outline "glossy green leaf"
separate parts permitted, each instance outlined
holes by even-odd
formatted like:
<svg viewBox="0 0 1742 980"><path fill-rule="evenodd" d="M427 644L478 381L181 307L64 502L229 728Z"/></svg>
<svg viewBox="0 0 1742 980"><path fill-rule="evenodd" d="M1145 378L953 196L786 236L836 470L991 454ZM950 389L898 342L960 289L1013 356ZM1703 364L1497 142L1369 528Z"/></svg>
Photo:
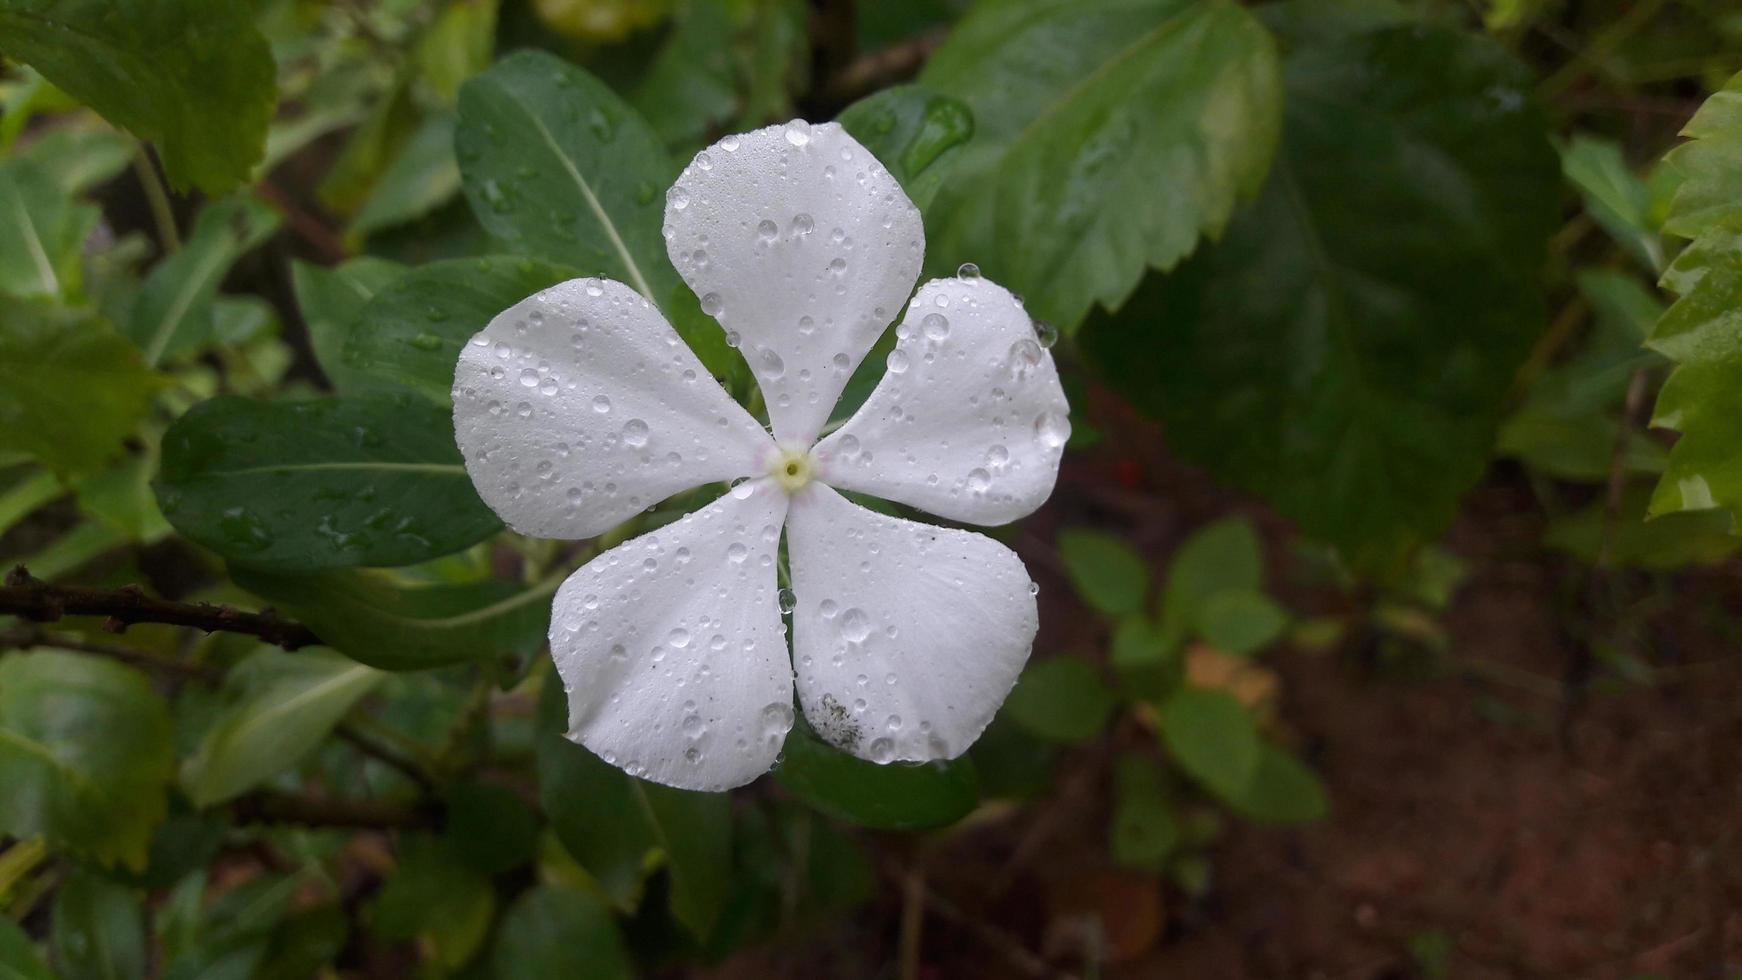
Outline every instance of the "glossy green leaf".
<svg viewBox="0 0 1742 980"><path fill-rule="evenodd" d="M631 909L638 900L642 879L648 870L663 862L671 875L671 913L696 937L705 939L717 923L728 898L731 860L730 799L727 795L688 792L634 779L553 731L545 733L537 742L541 802L561 842L619 906Z"/></svg>
<svg viewBox="0 0 1742 980"><path fill-rule="evenodd" d="M1227 802L1246 819L1269 824L1294 824L1320 819L1328 813L1329 805L1325 790L1314 773L1288 753L1275 746L1267 744L1262 747L1249 782L1243 791L1227 798Z"/></svg>
<svg viewBox="0 0 1742 980"><path fill-rule="evenodd" d="M1649 515L1720 509L1730 513L1733 531L1742 508L1742 406L1742 74L1704 104L1682 132L1693 139L1665 159L1686 177L1673 202L1666 230L1695 239L1676 259L1662 278L1662 286L1680 296L1653 329L1649 345L1678 364L1659 393L1652 423L1681 431L1651 502Z"/></svg>
<svg viewBox="0 0 1742 980"><path fill-rule="evenodd" d="M908 830L945 826L963 818L978 802L978 780L969 758L921 764L878 764L850 756L825 744L801 727L790 732L784 747L784 760L774 773L782 788L827 816L875 829Z"/></svg>
<svg viewBox="0 0 1742 980"><path fill-rule="evenodd" d="M921 83L968 104L976 133L927 212L928 268L947 272L963 261L975 261L988 277L1026 296L1034 316L1073 328L1094 305L1119 308L1149 268L1169 268L1194 249L1202 235L1218 236L1239 200L1257 192L1275 148L1280 110L1276 55L1271 37L1244 8L1227 0L1021 0L977 5L927 63Z"/></svg>
<svg viewBox="0 0 1742 980"><path fill-rule="evenodd" d="M61 980L145 980L148 962L144 909L141 900L129 888L87 872L75 872L61 886L54 899L51 938L54 962Z"/></svg>
<svg viewBox="0 0 1742 980"><path fill-rule="evenodd" d="M1182 834L1172 803L1163 787L1161 770L1154 760L1127 752L1117 758L1115 766L1115 797L1110 846L1114 859L1125 866L1148 871L1160 871L1180 843Z"/></svg>
<svg viewBox="0 0 1742 980"><path fill-rule="evenodd" d="M317 359L333 387L342 394L356 393L368 389L369 375L351 368L343 362L342 353L364 308L372 296L406 271L404 266L382 259L364 256L349 260L340 266L325 268L298 261L292 263L292 280L297 302Z"/></svg>
<svg viewBox="0 0 1742 980"><path fill-rule="evenodd" d="M10 980L54 980L54 976L29 936L10 918L0 917L0 976Z"/></svg>
<svg viewBox="0 0 1742 980"><path fill-rule="evenodd" d="M1172 756L1187 773L1225 800L1239 799L1246 791L1258 767L1263 748L1254 717L1237 699L1225 693L1188 687L1179 690L1161 706L1161 731L1164 742Z"/></svg>
<svg viewBox="0 0 1742 980"><path fill-rule="evenodd" d="M675 281L660 234L665 189L677 170L645 121L605 85L583 70L545 53L527 51L508 56L461 88L456 143L466 196L484 228L518 250L626 283L664 307Z"/></svg>
<svg viewBox="0 0 1742 980"><path fill-rule="evenodd" d="M716 377L739 372L742 362L715 321L703 315L693 294L680 282L669 261L661 235L666 191L679 169L644 119L604 84L580 68L542 52L526 51L508 56L462 87L455 143L466 196L481 225L515 251L628 284L659 306L677 331Z"/></svg>
<svg viewBox="0 0 1742 980"><path fill-rule="evenodd" d="M587 894L542 885L522 895L504 916L491 957L491 975L499 980L548 980L559 977L580 980L626 980L635 975L618 929L608 909Z"/></svg>
<svg viewBox="0 0 1742 980"><path fill-rule="evenodd" d="M163 514L181 533L238 563L278 571L309 571L353 565L385 566L411 564L459 550L498 531L501 522L477 497L453 440L450 412L410 395L367 396L272 403L222 397L199 404L165 433L158 497Z"/></svg>
<svg viewBox="0 0 1742 980"><path fill-rule="evenodd" d="M166 813L166 791L174 766L169 710L144 677L132 669L98 658L53 651L9 655L0 660L0 787L0 833L24 840L43 834L51 843L107 864L119 861L137 869L144 865L152 831Z"/></svg>
<svg viewBox="0 0 1742 980"><path fill-rule="evenodd" d="M1034 733L1048 739L1068 743L1085 741L1099 734L1112 713L1115 698L1094 666L1080 658L1061 656L1029 663L1006 700L1003 710L1015 721Z"/></svg>
<svg viewBox="0 0 1742 980"><path fill-rule="evenodd" d="M1126 615L1141 609L1148 590L1149 580L1148 569L1141 556L1126 543L1107 533L1088 529L1066 529L1058 537L1059 553L1078 595L1097 610L1112 616Z"/></svg>
<svg viewBox="0 0 1742 980"><path fill-rule="evenodd" d="M77 293L81 272L81 254L85 240L101 217L95 207L76 203L50 172L22 159L0 160L0 293L20 298L57 299Z"/></svg>
<svg viewBox="0 0 1742 980"><path fill-rule="evenodd" d="M1645 182L1627 165L1618 142L1579 133L1560 151L1564 175L1579 191L1590 216L1648 270L1655 273L1664 267L1664 251L1650 214L1650 193Z"/></svg>
<svg viewBox="0 0 1742 980"><path fill-rule="evenodd" d="M31 65L51 82L113 122L156 144L168 174L179 186L191 184L210 194L224 193L246 180L261 154L276 100L275 70L271 49L254 25L255 6L226 0L159 0L150 3L109 0L0 0L0 52Z"/></svg>
<svg viewBox="0 0 1742 980"><path fill-rule="evenodd" d="M377 231L405 223L428 214L460 193L461 179L454 153L454 118L446 113L432 113L423 121L382 174L369 198L353 219L350 228L352 234L365 237ZM485 3L453 4L449 9L484 8Z"/></svg>
<svg viewBox="0 0 1742 980"><path fill-rule="evenodd" d="M562 579L557 575L529 588L498 579L466 584L406 585L368 571L340 570L307 574L279 573L238 566L231 571L235 582L315 631L326 644L360 662L385 670L415 670L469 661L529 656L545 643L552 598Z"/></svg>
<svg viewBox="0 0 1742 980"><path fill-rule="evenodd" d="M501 312L537 291L578 276L573 270L531 258L491 257L441 261L417 267L379 289L354 319L340 354L349 374L361 386L396 387L414 391L443 406L450 406L455 368L462 346Z"/></svg>
<svg viewBox="0 0 1742 980"><path fill-rule="evenodd" d="M867 148L896 177L911 200L923 210L930 205L974 134L973 114L965 103L916 84L886 88L852 104L836 120Z"/></svg>
<svg viewBox="0 0 1742 980"><path fill-rule="evenodd" d="M184 767L181 781L192 802L203 807L226 801L295 766L325 738L351 708L378 684L384 675L373 668L315 650L290 653L263 647L229 672L224 684L225 705Z"/></svg>
<svg viewBox="0 0 1742 980"><path fill-rule="evenodd" d="M1199 636L1218 650L1236 654L1256 653L1280 638L1290 623L1289 613L1262 592L1230 590L1211 594L1196 611L1196 625Z"/></svg>
<svg viewBox="0 0 1742 980"><path fill-rule="evenodd" d="M220 284L232 265L276 231L279 221L276 211L249 197L237 197L215 203L202 210L184 247L154 268L143 285L124 330L144 353L147 363L156 366L194 351L211 342L214 334L213 302Z"/></svg>
<svg viewBox="0 0 1742 980"><path fill-rule="evenodd" d="M61 473L91 472L115 455L143 418L163 380L143 364L138 352L105 322L88 312L0 299L0 452L23 452Z"/></svg>
<svg viewBox="0 0 1742 980"><path fill-rule="evenodd" d="M1292 49L1285 68L1287 111L1279 160L1257 203L1232 222L1223 240L1168 276L1153 279L1119 317L1095 322L1086 332L1086 345L1106 377L1140 406L1167 421L1169 446L1223 479L1258 492L1310 534L1335 544L1364 566L1387 564L1409 543L1436 532L1449 520L1460 494L1480 476L1514 372L1544 324L1539 282L1545 242L1558 221L1559 172L1524 69L1485 38L1412 25Z"/></svg>

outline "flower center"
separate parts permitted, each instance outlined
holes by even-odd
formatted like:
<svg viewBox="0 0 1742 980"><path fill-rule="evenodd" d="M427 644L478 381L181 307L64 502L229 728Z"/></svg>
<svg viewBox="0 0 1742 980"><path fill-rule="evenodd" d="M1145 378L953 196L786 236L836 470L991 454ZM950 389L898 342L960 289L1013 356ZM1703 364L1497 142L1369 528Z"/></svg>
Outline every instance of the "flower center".
<svg viewBox="0 0 1742 980"><path fill-rule="evenodd" d="M770 464L768 473L780 487L790 494L796 492L810 482L813 476L813 465L808 449L781 448Z"/></svg>

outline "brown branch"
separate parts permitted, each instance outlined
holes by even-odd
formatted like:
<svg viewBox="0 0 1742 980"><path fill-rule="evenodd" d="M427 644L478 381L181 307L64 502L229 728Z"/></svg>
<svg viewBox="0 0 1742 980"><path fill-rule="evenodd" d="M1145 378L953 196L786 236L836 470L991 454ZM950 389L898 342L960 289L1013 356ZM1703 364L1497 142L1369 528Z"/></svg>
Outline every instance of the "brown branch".
<svg viewBox="0 0 1742 980"><path fill-rule="evenodd" d="M110 589L55 585L33 578L22 564L9 573L0 587L0 615L15 615L34 622L57 622L64 616L105 616L104 630L117 634L139 622L198 628L208 633L225 632L254 636L290 651L322 642L306 625L283 619L270 609L252 613L207 603L185 603L151 597L136 585Z"/></svg>
<svg viewBox="0 0 1742 980"><path fill-rule="evenodd" d="M295 824L300 826L363 829L387 829L435 826L436 814L429 808L406 804L363 800L328 799L263 791L242 796L231 804L230 810L236 820L245 823L274 824Z"/></svg>
<svg viewBox="0 0 1742 980"><path fill-rule="evenodd" d="M846 105L875 90L910 79L917 74L945 37L945 31L936 31L920 35L904 42L861 56L842 66L840 70L831 74L822 87L822 98L830 104Z"/></svg>

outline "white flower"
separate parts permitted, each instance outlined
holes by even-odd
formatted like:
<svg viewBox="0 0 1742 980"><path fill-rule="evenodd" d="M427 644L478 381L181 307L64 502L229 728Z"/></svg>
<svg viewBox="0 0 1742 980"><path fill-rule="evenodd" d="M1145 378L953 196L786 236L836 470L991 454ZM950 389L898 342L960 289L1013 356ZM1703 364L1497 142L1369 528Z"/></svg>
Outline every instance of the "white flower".
<svg viewBox="0 0 1742 980"><path fill-rule="evenodd" d="M912 297L884 378L860 410L830 435L822 431L848 378L910 294L924 254L921 216L891 175L840 126L795 122L724 139L696 156L668 193L665 238L675 267L748 358L766 399L774 437L716 383L653 305L627 285L603 279L570 280L500 313L460 354L454 387L457 440L481 496L512 528L534 537L589 538L681 491L720 481L742 481L708 507L610 550L571 575L555 596L549 644L569 695L570 737L631 774L681 788L719 790L748 783L773 765L791 725L794 678L803 710L823 739L876 763L956 757L981 734L1026 662L1038 623L1032 583L1017 556L987 536L884 516L847 501L838 488L898 501L953 520L996 526L1033 512L1051 492L1069 425L1058 375L1020 304L1007 290L976 277L929 281ZM790 660L779 609L776 554L784 524L796 603Z"/></svg>

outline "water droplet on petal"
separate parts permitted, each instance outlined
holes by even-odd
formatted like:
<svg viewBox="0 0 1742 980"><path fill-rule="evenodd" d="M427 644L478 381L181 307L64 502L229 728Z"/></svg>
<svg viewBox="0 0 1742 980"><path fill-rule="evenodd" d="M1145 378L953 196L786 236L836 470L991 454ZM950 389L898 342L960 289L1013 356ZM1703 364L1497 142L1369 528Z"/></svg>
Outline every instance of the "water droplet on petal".
<svg viewBox="0 0 1742 980"><path fill-rule="evenodd" d="M981 272L977 264L970 262L966 262L959 266L957 272L957 276L963 280L976 281L981 278Z"/></svg>

